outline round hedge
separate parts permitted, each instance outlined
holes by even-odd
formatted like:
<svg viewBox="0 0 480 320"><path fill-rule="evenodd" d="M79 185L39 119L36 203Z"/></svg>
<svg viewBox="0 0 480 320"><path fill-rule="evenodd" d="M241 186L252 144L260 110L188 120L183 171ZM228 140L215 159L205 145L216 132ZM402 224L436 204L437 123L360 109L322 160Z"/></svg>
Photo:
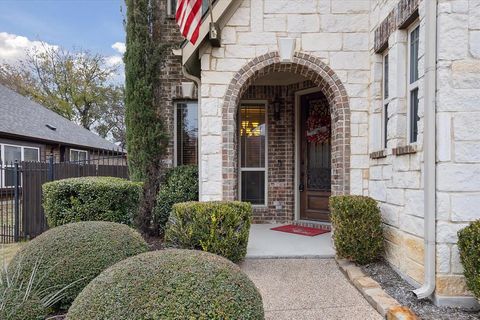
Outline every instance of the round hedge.
<svg viewBox="0 0 480 320"><path fill-rule="evenodd" d="M78 178L72 178L54 181L46 183L42 186L42 191L43 205L49 226L54 227L69 223L83 221L108 221L131 225L137 212L141 196L143 191L141 183L129 181L124 179L112 177L82 177Z"/></svg>
<svg viewBox="0 0 480 320"><path fill-rule="evenodd" d="M464 274L467 282L467 286L478 299L480 299L480 220L478 220L473 222L468 226L458 232L458 245L460 257L464 270Z"/></svg>
<svg viewBox="0 0 480 320"><path fill-rule="evenodd" d="M370 197L347 195L345 196L334 196L330 197L329 203L333 228L333 238L336 251L338 256L361 264L365 264L375 260L380 256L383 251L383 233L380 209L379 209L376 201Z"/></svg>
<svg viewBox="0 0 480 320"><path fill-rule="evenodd" d="M264 314L261 296L252 281L241 271L239 267L226 259L210 253L199 251L172 249L145 253L122 261L103 272L88 285L79 295L70 308L67 316L68 320L93 320L168 319L264 319Z"/></svg>
<svg viewBox="0 0 480 320"><path fill-rule="evenodd" d="M23 300L25 294L25 290L16 290L14 289L7 292L3 292L0 290L1 295L0 298L0 319L17 320L43 320L47 316L47 312L39 298L35 296L30 297L24 301Z"/></svg>
<svg viewBox="0 0 480 320"><path fill-rule="evenodd" d="M15 255L9 266L10 272L19 272L20 280L27 282L35 265L38 264L37 279L40 279L36 282L39 292L43 289L61 289L70 285L58 306L62 308L67 307L87 284L105 269L120 261L148 250L148 246L139 233L125 225L108 222L83 222L68 224L51 229L29 242Z"/></svg>

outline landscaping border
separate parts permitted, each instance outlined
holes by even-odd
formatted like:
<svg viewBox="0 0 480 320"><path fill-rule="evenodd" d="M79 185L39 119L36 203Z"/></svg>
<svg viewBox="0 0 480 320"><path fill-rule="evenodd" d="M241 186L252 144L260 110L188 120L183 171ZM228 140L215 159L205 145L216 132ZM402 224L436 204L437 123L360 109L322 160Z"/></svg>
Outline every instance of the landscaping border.
<svg viewBox="0 0 480 320"><path fill-rule="evenodd" d="M386 291L382 289L379 283L363 272L361 268L356 265L356 264L345 259L339 259L337 256L335 259L339 267L342 272L364 297L381 315L389 320L415 320L419 318L407 307L402 305L395 299L389 295Z"/></svg>

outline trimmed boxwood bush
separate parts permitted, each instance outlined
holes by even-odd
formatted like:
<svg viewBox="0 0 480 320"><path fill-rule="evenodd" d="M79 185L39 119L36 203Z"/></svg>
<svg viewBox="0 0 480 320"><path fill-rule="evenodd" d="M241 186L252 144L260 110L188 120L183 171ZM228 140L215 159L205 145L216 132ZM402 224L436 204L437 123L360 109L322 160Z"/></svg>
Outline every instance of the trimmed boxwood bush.
<svg viewBox="0 0 480 320"><path fill-rule="evenodd" d="M109 177L83 177L60 180L49 182L43 185L43 205L49 226L53 227L72 222L87 221L107 221L128 224L132 224L134 216L137 212L140 199L142 192L142 185L138 183L119 178Z"/></svg>
<svg viewBox="0 0 480 320"><path fill-rule="evenodd" d="M198 170L197 166L189 165L172 168L168 171L165 178L165 182L161 186L157 198L154 214L155 224L159 231L163 232L171 212L174 204L189 201L196 201L199 199L198 176Z"/></svg>
<svg viewBox="0 0 480 320"><path fill-rule="evenodd" d="M59 289L69 286L60 302L59 307L68 306L83 288L94 278L108 267L128 257L147 251L149 247L138 232L125 225L115 223L95 221L97 222L84 222L68 224L48 230L22 247L9 264L9 273L18 272L20 280L27 282L34 268L38 265L37 273L39 281L34 282L38 290L55 288Z"/></svg>
<svg viewBox="0 0 480 320"><path fill-rule="evenodd" d="M44 307L41 301L38 297L34 296L30 297L24 301L25 290L20 290L10 289L10 292L3 292L0 289L0 294L3 294L0 297L0 303L2 304L0 307L0 319L17 320L44 320L47 315L47 311ZM16 292L12 291L15 290Z"/></svg>
<svg viewBox="0 0 480 320"><path fill-rule="evenodd" d="M175 204L166 227L165 236L165 242L166 246L170 247L201 250L220 255L234 262L240 261L245 257L247 249L250 226L252 218L252 209L251 204L243 202L234 201L228 202L188 202Z"/></svg>
<svg viewBox="0 0 480 320"><path fill-rule="evenodd" d="M261 296L252 281L242 272L238 266L223 258L206 252L176 249L148 252L122 261L103 272L88 285L79 295L70 308L67 316L67 320L87 320L174 319L260 319L264 319L264 314Z"/></svg>
<svg viewBox="0 0 480 320"><path fill-rule="evenodd" d="M477 298L480 298L480 220L473 222L467 227L458 232L458 246L460 254L460 258L463 266L468 288L470 289Z"/></svg>
<svg viewBox="0 0 480 320"><path fill-rule="evenodd" d="M329 202L332 224L334 228L333 237L336 250L338 256L361 264L365 264L375 260L380 256L383 250L383 234L381 218L381 213L375 200L369 197L348 195L346 196L331 196Z"/></svg>

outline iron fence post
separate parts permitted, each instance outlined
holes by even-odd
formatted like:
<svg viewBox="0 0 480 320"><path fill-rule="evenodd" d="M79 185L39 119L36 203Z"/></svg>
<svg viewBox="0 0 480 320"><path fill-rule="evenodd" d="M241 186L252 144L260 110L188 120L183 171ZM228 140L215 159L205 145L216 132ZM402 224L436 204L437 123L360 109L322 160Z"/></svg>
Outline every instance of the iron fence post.
<svg viewBox="0 0 480 320"><path fill-rule="evenodd" d="M19 241L19 231L20 227L19 222L20 203L19 198L19 186L20 182L19 175L19 165L17 160L15 160L14 167L14 241L17 242Z"/></svg>

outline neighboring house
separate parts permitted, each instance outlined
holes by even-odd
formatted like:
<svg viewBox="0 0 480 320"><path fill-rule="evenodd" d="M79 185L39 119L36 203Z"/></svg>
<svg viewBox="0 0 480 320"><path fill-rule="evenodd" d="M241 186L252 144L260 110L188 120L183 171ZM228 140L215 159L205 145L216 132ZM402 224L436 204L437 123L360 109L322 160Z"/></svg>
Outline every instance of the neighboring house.
<svg viewBox="0 0 480 320"><path fill-rule="evenodd" d="M477 208L480 200L480 1L412 0L217 0L204 18L197 45L184 42L181 49L173 52L161 74L167 80L161 89L168 107L169 127L173 137L169 159L172 164L199 163L200 200L241 200L253 203L255 222L329 221L328 195L354 194L371 196L379 202L385 227L386 259L405 278L420 289L418 297L431 296L437 304L475 306L476 302L466 288L458 253L457 232L471 221L480 218ZM162 0L161 30L165 41L181 42L173 16L176 1ZM221 32L220 47L209 41L208 30L211 17L219 25ZM198 97L182 91L182 83L192 78L198 86Z"/></svg>
<svg viewBox="0 0 480 320"><path fill-rule="evenodd" d="M73 161L82 161L97 158L104 155L123 154L122 149L92 132L70 121L39 104L11 90L4 86L0 85L0 158L2 165L10 165L15 161L46 161L51 154L56 162Z"/></svg>

